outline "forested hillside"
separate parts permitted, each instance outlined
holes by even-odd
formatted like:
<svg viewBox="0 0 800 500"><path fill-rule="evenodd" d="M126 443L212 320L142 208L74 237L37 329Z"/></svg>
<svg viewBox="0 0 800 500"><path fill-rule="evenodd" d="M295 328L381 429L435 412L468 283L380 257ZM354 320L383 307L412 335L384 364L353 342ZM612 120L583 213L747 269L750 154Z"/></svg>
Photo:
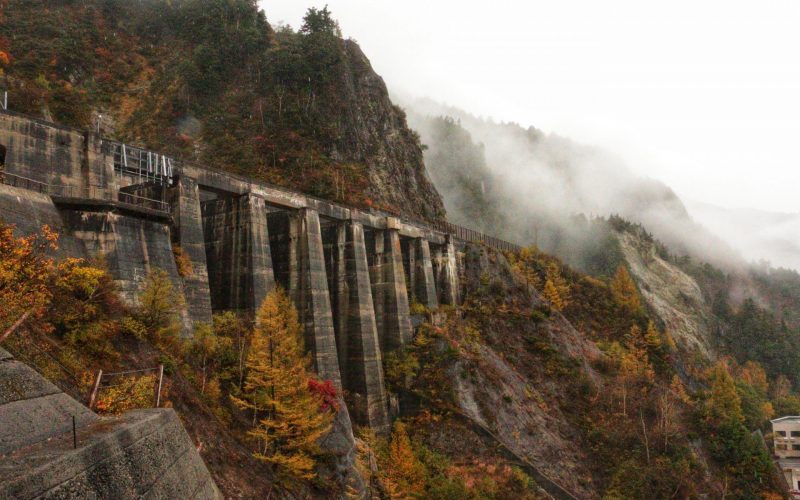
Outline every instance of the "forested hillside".
<svg viewBox="0 0 800 500"><path fill-rule="evenodd" d="M342 40L339 28L326 10L310 10L298 33L286 27L275 30L253 0L182 0L173 2L110 0L71 1L67 0L4 1L0 23L0 85L9 89L11 109L86 129L100 128L104 135L222 169L240 173L366 208L374 207L423 219L438 219L444 215L442 205L425 172L418 138L406 125L405 114L390 101L384 84L354 41Z"/></svg>
<svg viewBox="0 0 800 500"><path fill-rule="evenodd" d="M85 128L198 162L366 208L375 207L413 218L442 219L447 207L453 221L527 246L505 254L484 246L459 243L460 304L432 310L412 302L415 333L409 345L381 355L394 423L387 434L356 427L356 451L345 471L329 449L342 443L321 443L346 409L330 381L317 379L305 349L295 304L278 288L262 303L257 321L220 310L189 339L179 337L182 296L161 271L151 270L135 305L123 305L104 263L53 256L59 237L47 227L29 237L0 221L0 326L3 346L69 391L88 394L97 370L136 370L164 364L168 379L163 400L176 409L221 490L228 498L432 498L436 499L575 498L782 498L782 487L756 429L768 433L770 417L800 413L800 276L792 270L744 267L726 248L704 258L700 250L717 245L715 240L679 237L697 230L677 197L664 185L630 179L619 163L600 152L539 131L456 116L415 114L410 117L427 145L424 168L421 142L355 42L344 40L328 9L310 9L299 31L271 26L252 0L0 0L0 83L10 89L10 109ZM96 403L98 412L112 414L151 404L150 375L108 388ZM497 175L496 162L535 163L509 193L509 179ZM493 133L512 138L512 147L498 150L487 141ZM174 247L178 272L187 272L187 258ZM612 192L592 191L600 177L606 187L623 178ZM646 222L670 221L653 229ZM630 222L639 213L655 216Z"/></svg>

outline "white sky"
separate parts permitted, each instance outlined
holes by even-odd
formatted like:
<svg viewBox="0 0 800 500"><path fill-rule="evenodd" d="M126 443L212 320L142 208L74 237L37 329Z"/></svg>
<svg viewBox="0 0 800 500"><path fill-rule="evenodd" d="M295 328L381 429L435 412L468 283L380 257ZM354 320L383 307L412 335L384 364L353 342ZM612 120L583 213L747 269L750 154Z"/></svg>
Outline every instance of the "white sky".
<svg viewBox="0 0 800 500"><path fill-rule="evenodd" d="M797 0L743 1L736 0L648 2L640 0L535 1L375 0L259 0L271 23L285 22L297 28L307 7L328 5L346 37L355 38L392 91L413 96L426 96L478 114L558 133L620 153L635 171L663 180L685 197L729 207L748 207L800 213L800 4Z"/></svg>

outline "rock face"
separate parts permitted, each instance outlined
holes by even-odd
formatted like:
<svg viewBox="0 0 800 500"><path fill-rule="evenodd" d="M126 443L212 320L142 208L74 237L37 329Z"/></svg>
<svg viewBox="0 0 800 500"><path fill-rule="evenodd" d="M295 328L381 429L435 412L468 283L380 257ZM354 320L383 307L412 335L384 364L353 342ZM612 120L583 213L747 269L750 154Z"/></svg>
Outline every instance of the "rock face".
<svg viewBox="0 0 800 500"><path fill-rule="evenodd" d="M222 498L203 461L173 409L155 409L132 411L119 418L100 418L26 365L16 360L0 347L0 435L0 498L29 499L126 498L172 498L217 499ZM74 415L77 426L77 446L73 446L72 421Z"/></svg>
<svg viewBox="0 0 800 500"><path fill-rule="evenodd" d="M356 43L349 40L344 42L343 83L344 95L338 96L346 103L347 113L330 113L338 122L342 135L335 145L331 156L335 159L366 164L370 182L366 192L370 197L403 215L430 220L444 218L445 211L441 198L432 183L425 168L422 151L417 137L407 124L405 113L390 100L386 85L381 77L374 72L370 62Z"/></svg>
<svg viewBox="0 0 800 500"><path fill-rule="evenodd" d="M709 340L712 330L710 308L706 302L700 287L694 279L676 266L659 257L652 243L645 242L626 232L618 236L623 253L633 275L638 284L643 298L663 322L679 347L688 352L696 351L707 359L714 359Z"/></svg>

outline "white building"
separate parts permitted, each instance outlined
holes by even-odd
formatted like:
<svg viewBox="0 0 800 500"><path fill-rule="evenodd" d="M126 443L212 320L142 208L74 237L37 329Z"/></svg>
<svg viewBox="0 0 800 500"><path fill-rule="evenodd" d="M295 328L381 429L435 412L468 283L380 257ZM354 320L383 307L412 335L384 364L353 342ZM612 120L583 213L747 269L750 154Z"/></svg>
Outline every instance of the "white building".
<svg viewBox="0 0 800 500"><path fill-rule="evenodd" d="M793 498L800 498L800 416L786 416L771 421L773 431L774 453L777 457L779 466L789 486Z"/></svg>

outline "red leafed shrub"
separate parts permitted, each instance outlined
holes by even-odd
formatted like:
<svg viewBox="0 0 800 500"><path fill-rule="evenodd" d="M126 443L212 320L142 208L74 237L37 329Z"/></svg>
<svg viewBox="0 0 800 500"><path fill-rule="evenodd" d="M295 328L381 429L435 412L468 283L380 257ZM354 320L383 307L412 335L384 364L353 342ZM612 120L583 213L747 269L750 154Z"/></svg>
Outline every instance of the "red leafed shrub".
<svg viewBox="0 0 800 500"><path fill-rule="evenodd" d="M309 379L308 384L308 389L311 393L319 396L321 401L320 408L322 412L331 409L338 412L339 406L335 387L332 384L332 380L319 381L315 379Z"/></svg>

